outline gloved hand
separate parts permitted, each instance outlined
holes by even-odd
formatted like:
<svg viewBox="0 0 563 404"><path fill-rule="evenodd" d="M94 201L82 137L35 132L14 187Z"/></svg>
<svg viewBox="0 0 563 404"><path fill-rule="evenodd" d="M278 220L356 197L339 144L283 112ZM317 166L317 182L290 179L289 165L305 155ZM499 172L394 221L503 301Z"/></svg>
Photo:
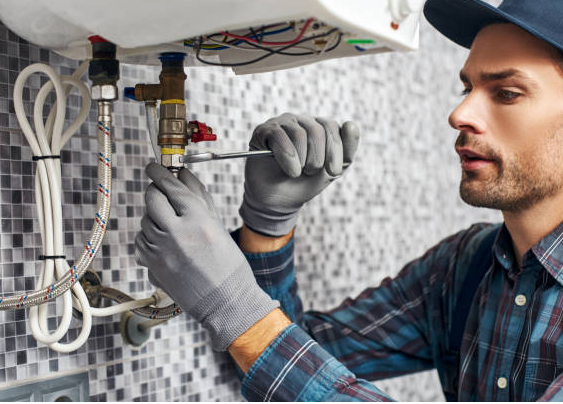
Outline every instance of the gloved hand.
<svg viewBox="0 0 563 404"><path fill-rule="evenodd" d="M295 225L300 208L340 176L353 159L357 150L360 134L358 127L352 122L347 122L340 128L336 122L324 119L286 113L278 117L273 118L258 126L254 131L250 143L250 150L259 150L272 149L274 157L256 157L246 160L244 196L239 212L245 224L251 229L270 236L282 236L290 232Z"/></svg>
<svg viewBox="0 0 563 404"><path fill-rule="evenodd" d="M152 162L145 170L152 181L145 194L147 212L141 222L141 230L135 238L137 262L148 267L151 277L184 310L201 323L210 332L213 348L224 351L237 337L278 306L279 302L271 299L257 284L248 263L239 248L225 229L214 208L212 200L202 183L186 168L181 170L177 179L167 169Z"/></svg>

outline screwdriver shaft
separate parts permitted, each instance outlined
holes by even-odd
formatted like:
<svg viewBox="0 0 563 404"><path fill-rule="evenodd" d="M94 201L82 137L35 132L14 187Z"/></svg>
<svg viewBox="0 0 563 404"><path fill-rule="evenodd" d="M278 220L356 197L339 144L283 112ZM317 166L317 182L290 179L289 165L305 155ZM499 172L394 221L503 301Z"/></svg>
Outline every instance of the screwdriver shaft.
<svg viewBox="0 0 563 404"><path fill-rule="evenodd" d="M218 153L208 152L189 154L183 156L181 161L185 163L193 163L227 159L242 158L254 157L263 156L273 156L273 152L270 150L254 150L252 151L237 152L223 153ZM343 168L346 168L351 164L348 162L344 162Z"/></svg>
<svg viewBox="0 0 563 404"><path fill-rule="evenodd" d="M228 153L214 154L214 159L225 159L240 158L260 156L266 156L271 155L274 153L270 150L257 150L253 151L237 152Z"/></svg>

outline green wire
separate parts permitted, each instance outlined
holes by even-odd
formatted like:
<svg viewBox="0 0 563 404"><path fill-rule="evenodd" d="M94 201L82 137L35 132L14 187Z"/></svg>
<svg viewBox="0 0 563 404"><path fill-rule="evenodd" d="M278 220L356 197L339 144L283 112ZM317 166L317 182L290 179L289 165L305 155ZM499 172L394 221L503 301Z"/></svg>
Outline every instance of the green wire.
<svg viewBox="0 0 563 404"><path fill-rule="evenodd" d="M350 44L371 44L375 43L375 40L369 39L347 39L346 42Z"/></svg>

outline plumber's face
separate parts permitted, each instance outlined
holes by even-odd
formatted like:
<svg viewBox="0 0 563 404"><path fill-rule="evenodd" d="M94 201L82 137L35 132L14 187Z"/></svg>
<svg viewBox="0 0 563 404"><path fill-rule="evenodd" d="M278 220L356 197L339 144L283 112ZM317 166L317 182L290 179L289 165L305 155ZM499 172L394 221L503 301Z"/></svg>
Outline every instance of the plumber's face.
<svg viewBox="0 0 563 404"><path fill-rule="evenodd" d="M557 63L559 55L555 48L514 25L501 23L489 25L482 29L476 37L467 60L459 75L465 88L463 100L449 117L450 125L460 133L456 141L456 149L462 161L462 176L460 186L460 196L468 204L511 212L516 212L528 209L540 201L557 196L563 188L563 71Z"/></svg>

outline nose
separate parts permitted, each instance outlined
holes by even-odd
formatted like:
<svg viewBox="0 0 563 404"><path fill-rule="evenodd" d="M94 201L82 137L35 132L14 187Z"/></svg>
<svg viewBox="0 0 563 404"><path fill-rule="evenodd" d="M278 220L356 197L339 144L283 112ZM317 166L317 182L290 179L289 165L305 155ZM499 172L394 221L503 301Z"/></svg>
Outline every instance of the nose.
<svg viewBox="0 0 563 404"><path fill-rule="evenodd" d="M477 93L469 93L463 100L451 113L448 120L451 127L457 130L472 133L479 134L484 133L486 129L485 114L485 100L479 98Z"/></svg>

